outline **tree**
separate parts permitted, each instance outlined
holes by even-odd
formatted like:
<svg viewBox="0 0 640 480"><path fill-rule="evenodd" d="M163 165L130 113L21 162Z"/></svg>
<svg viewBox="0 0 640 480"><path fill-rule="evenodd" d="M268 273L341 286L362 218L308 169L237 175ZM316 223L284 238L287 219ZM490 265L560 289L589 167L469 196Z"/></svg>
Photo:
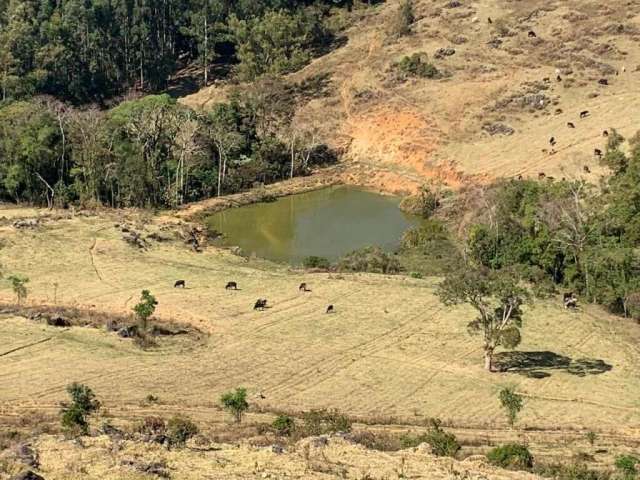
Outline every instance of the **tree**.
<svg viewBox="0 0 640 480"><path fill-rule="evenodd" d="M247 400L247 392L245 388L238 388L234 391L225 393L221 396L220 401L222 406L233 415L236 422L240 423L245 412L249 407Z"/></svg>
<svg viewBox="0 0 640 480"><path fill-rule="evenodd" d="M499 393L499 398L501 405L505 411L510 426L513 427L516 420L517 416L523 407L523 399L521 395L517 394L513 386L509 386L501 389Z"/></svg>
<svg viewBox="0 0 640 480"><path fill-rule="evenodd" d="M477 318L468 324L469 333L482 335L484 354L484 366L487 371L493 371L493 355L497 347L514 348L521 342L520 330L522 323L522 307L529 298L528 291L520 286L517 278L507 271L495 271L482 267L467 266L467 268L458 269L448 274L438 287L437 294L442 302L448 306L467 304L474 308L478 314Z"/></svg>
<svg viewBox="0 0 640 480"><path fill-rule="evenodd" d="M155 297L147 290L143 290L141 295L140 302L133 307L133 310L140 323L140 328L143 333L146 333L148 326L148 320L153 314L158 303Z"/></svg>
<svg viewBox="0 0 640 480"><path fill-rule="evenodd" d="M12 275L6 278L10 282L18 304L20 304L27 298L28 292L26 285L30 280L25 276L19 275Z"/></svg>
<svg viewBox="0 0 640 480"><path fill-rule="evenodd" d="M71 398L71 404L63 403L61 411L61 421L64 429L73 433L87 434L89 425L87 417L100 407L100 403L96 398L94 393L88 386L74 382L67 386L67 392Z"/></svg>

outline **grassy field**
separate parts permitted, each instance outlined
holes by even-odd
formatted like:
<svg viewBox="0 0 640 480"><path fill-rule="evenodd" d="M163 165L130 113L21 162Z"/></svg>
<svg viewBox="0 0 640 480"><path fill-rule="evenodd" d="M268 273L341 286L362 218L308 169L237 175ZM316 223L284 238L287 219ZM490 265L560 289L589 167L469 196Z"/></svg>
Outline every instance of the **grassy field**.
<svg viewBox="0 0 640 480"><path fill-rule="evenodd" d="M100 312L127 314L143 289L150 289L159 299L158 317L186 322L207 333L199 342L179 340L162 343L156 350L142 351L126 340L101 330L82 328L61 329L21 318L5 318L0 324L0 372L4 387L0 392L1 411L57 407L67 383L75 380L89 384L110 408L136 406L148 393L159 395L165 404L204 412L213 408L221 392L240 385L264 396L255 407L296 411L322 407L336 407L354 416L420 424L433 415L456 425L471 427L506 426L495 392L504 384L515 384L527 400L520 425L548 429L592 429L637 435L640 424L639 331L637 325L585 305L577 314L563 309L560 301L539 302L526 311L523 343L516 354L501 353L498 359L511 365L510 372L490 374L482 370L480 342L466 333L465 324L473 314L468 308L445 309L434 295L435 278L423 280L368 274L341 275L322 273L310 274L209 249L199 255L178 242L154 243L146 252L127 245L114 225L122 220L105 216L49 220L30 230L3 227L0 259L6 271L30 277L28 304L55 304L88 308ZM260 297L268 298L270 309L253 312L253 302ZM8 284L3 281L0 298L9 303L13 296ZM227 280L238 281L240 291L224 290ZM299 293L296 286L305 280L313 292ZM175 279L186 279L187 289L173 289ZM328 316L323 312L328 304L335 305L336 313ZM158 227L147 218L146 229L150 231ZM139 218L131 212L131 224ZM1 353L25 346L11 354Z"/></svg>

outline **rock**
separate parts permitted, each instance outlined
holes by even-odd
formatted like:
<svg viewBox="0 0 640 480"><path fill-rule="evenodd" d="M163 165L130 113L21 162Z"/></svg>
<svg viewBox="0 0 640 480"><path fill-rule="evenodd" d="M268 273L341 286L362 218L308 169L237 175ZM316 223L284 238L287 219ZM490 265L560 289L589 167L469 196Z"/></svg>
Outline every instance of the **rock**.
<svg viewBox="0 0 640 480"><path fill-rule="evenodd" d="M59 315L54 315L56 316L48 317L46 320L47 325L57 327L69 327L72 325L71 324L68 320L63 317Z"/></svg>
<svg viewBox="0 0 640 480"><path fill-rule="evenodd" d="M39 224L39 220L34 218L35 219L27 219L17 220L12 224L16 228L34 228L38 226Z"/></svg>
<svg viewBox="0 0 640 480"><path fill-rule="evenodd" d="M242 256L243 254L243 253L242 249L238 246L234 246L230 248L230 252L233 254L238 256Z"/></svg>
<svg viewBox="0 0 640 480"><path fill-rule="evenodd" d="M284 449L282 446L278 445L272 445L271 449L273 453L279 454L283 454L284 453Z"/></svg>
<svg viewBox="0 0 640 480"><path fill-rule="evenodd" d="M456 0L452 0L445 4L445 8L456 8L462 6L462 4L460 1Z"/></svg>
<svg viewBox="0 0 640 480"><path fill-rule="evenodd" d="M133 325L131 326L126 326L122 328L121 328L117 331L117 335L123 338L131 338L137 335L137 326Z"/></svg>
<svg viewBox="0 0 640 480"><path fill-rule="evenodd" d="M10 478L10 480L46 480L41 476L30 470L28 470L21 473Z"/></svg>
<svg viewBox="0 0 640 480"><path fill-rule="evenodd" d="M440 48L434 53L434 58L439 59L445 58L445 57L454 55L456 52L454 48L448 47L442 47L444 48Z"/></svg>
<svg viewBox="0 0 640 480"><path fill-rule="evenodd" d="M516 131L511 127L501 123L495 123L493 124L487 123L483 125L482 130L483 130L491 135L507 135L507 136L511 135Z"/></svg>
<svg viewBox="0 0 640 480"><path fill-rule="evenodd" d="M317 448L321 448L327 445L328 443L328 437L324 436L320 436L316 437L312 437L310 442L312 446Z"/></svg>
<svg viewBox="0 0 640 480"><path fill-rule="evenodd" d="M26 444L20 444L16 449L15 453L18 460L22 463L30 467L37 468L39 464L37 454L30 445Z"/></svg>
<svg viewBox="0 0 640 480"><path fill-rule="evenodd" d="M502 45L503 41L501 39L497 38L493 38L488 42L487 43L488 46L492 48L498 48Z"/></svg>

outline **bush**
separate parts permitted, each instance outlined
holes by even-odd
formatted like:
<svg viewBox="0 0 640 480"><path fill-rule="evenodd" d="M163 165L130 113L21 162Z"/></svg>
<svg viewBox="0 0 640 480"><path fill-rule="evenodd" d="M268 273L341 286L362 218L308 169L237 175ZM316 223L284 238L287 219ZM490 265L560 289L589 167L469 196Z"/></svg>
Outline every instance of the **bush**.
<svg viewBox="0 0 640 480"><path fill-rule="evenodd" d="M616 470L621 474L623 479L627 480L634 479L638 473L638 468L637 468L640 463L640 458L630 455L620 455L616 457L615 464Z"/></svg>
<svg viewBox="0 0 640 480"><path fill-rule="evenodd" d="M387 274L398 273L400 270L400 261L392 255L388 254L378 247L367 247L349 253L340 259L338 263L338 269L344 271L382 273Z"/></svg>
<svg viewBox="0 0 640 480"><path fill-rule="evenodd" d="M431 419L431 427L428 432L424 435L424 441L430 445L432 449L432 453L437 456L445 456L454 457L461 447L454 434L444 431L441 427L441 421L437 419Z"/></svg>
<svg viewBox="0 0 640 480"><path fill-rule="evenodd" d="M352 427L351 421L337 410L329 410L324 409L320 410L312 410L303 414L304 428L305 435L313 436L337 432L350 432Z"/></svg>
<svg viewBox="0 0 640 480"><path fill-rule="evenodd" d="M403 57L396 65L397 70L405 77L409 76L434 79L438 77L440 73L434 65L428 61L428 57L426 53L422 52L418 52L411 55Z"/></svg>
<svg viewBox="0 0 640 480"><path fill-rule="evenodd" d="M163 418L155 416L147 416L139 423L134 427L134 431L141 434L146 435L165 435L167 426L165 421Z"/></svg>
<svg viewBox="0 0 640 480"><path fill-rule="evenodd" d="M518 444L504 444L506 445L496 447L487 454L488 459L491 464L503 468L507 468L517 470L527 470L533 467L533 457L526 446Z"/></svg>
<svg viewBox="0 0 640 480"><path fill-rule="evenodd" d="M67 392L71 398L71 404L62 404L61 415L61 422L64 430L73 435L87 434L89 425L87 418L90 414L98 409L100 405L93 392L88 386L74 382L67 386Z"/></svg>
<svg viewBox="0 0 640 480"><path fill-rule="evenodd" d="M198 433L198 427L189 418L180 416L173 416L167 423L166 430L170 445L175 446L184 446L187 440Z"/></svg>
<svg viewBox="0 0 640 480"><path fill-rule="evenodd" d="M544 477L548 477L557 480L609 480L612 476L607 472L603 471L589 470L585 465L577 463L567 465L565 464L536 465L533 470L533 473Z"/></svg>
<svg viewBox="0 0 640 480"><path fill-rule="evenodd" d="M330 264L329 260L323 257L315 256L309 256L303 259L303 266L310 269L312 268L325 269L330 269Z"/></svg>
<svg viewBox="0 0 640 480"><path fill-rule="evenodd" d="M423 186L418 194L413 196L405 197L400 204L401 209L415 215L419 215L426 219L432 216L440 205L439 197L427 187Z"/></svg>
<svg viewBox="0 0 640 480"><path fill-rule="evenodd" d="M517 394L513 386L502 388L499 394L499 398L501 405L505 411L510 426L513 427L518 414L523 409L523 399L521 395Z"/></svg>
<svg viewBox="0 0 640 480"><path fill-rule="evenodd" d="M276 434L284 436L290 436L294 431L296 426L293 418L287 415L279 415L274 421L272 425L273 429L275 430Z"/></svg>
<svg viewBox="0 0 640 480"><path fill-rule="evenodd" d="M415 21L415 17L413 0L402 0L396 13L392 18L389 30L389 35L397 37L407 35L411 33L411 26Z"/></svg>
<svg viewBox="0 0 640 480"><path fill-rule="evenodd" d="M224 409L232 413L237 423L241 422L243 414L249 407L247 400L247 392L245 388L238 388L233 392L227 392L221 396L220 401Z"/></svg>

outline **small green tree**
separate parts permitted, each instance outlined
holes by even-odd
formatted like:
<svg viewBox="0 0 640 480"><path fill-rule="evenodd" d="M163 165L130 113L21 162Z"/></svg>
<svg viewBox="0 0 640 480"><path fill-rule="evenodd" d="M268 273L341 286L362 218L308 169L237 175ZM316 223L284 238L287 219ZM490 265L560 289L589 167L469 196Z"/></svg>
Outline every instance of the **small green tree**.
<svg viewBox="0 0 640 480"><path fill-rule="evenodd" d="M247 392L245 388L238 388L234 391L225 393L221 396L220 401L224 409L228 411L233 415L236 422L240 423L245 412L249 407L247 400Z"/></svg>
<svg viewBox="0 0 640 480"><path fill-rule="evenodd" d="M140 324L140 328L143 333L147 331L148 325L148 320L153 314L158 303L155 297L147 290L143 290L141 295L140 302L132 308Z"/></svg>
<svg viewBox="0 0 640 480"><path fill-rule="evenodd" d="M523 397L516 393L514 386L509 386L501 389L499 393L499 398L501 405L505 411L510 426L513 427L515 423L517 416L523 407Z"/></svg>
<svg viewBox="0 0 640 480"><path fill-rule="evenodd" d="M30 280L25 276L19 275L12 275L7 278L11 285L16 298L17 303L20 304L27 298L28 292L26 285Z"/></svg>
<svg viewBox="0 0 640 480"><path fill-rule="evenodd" d="M463 304L467 304L473 307L479 314L477 318L468 324L468 330L470 334L481 334L483 341L485 368L489 371L493 371L493 357L495 349L499 346L503 346L507 348L515 348L521 341L520 330L522 323L522 307L529 297L528 291L520 286L517 278L506 270L495 271L482 267L469 266L450 272L438 287L437 294L442 302L448 306Z"/></svg>
<svg viewBox="0 0 640 480"><path fill-rule="evenodd" d="M64 429L68 432L74 434L87 434L89 425L87 418L91 413L97 410L100 406L100 402L95 398L95 394L88 386L74 382L67 386L67 392L71 399L71 403L63 403L61 411L61 422Z"/></svg>
<svg viewBox="0 0 640 480"><path fill-rule="evenodd" d="M272 425L273 428L278 435L286 436L290 436L294 432L296 427L295 420L291 417L287 415L279 415L274 421Z"/></svg>
<svg viewBox="0 0 640 480"><path fill-rule="evenodd" d="M588 431L585 436L587 440L591 446L595 446L594 445L598 437L596 433L592 431Z"/></svg>

